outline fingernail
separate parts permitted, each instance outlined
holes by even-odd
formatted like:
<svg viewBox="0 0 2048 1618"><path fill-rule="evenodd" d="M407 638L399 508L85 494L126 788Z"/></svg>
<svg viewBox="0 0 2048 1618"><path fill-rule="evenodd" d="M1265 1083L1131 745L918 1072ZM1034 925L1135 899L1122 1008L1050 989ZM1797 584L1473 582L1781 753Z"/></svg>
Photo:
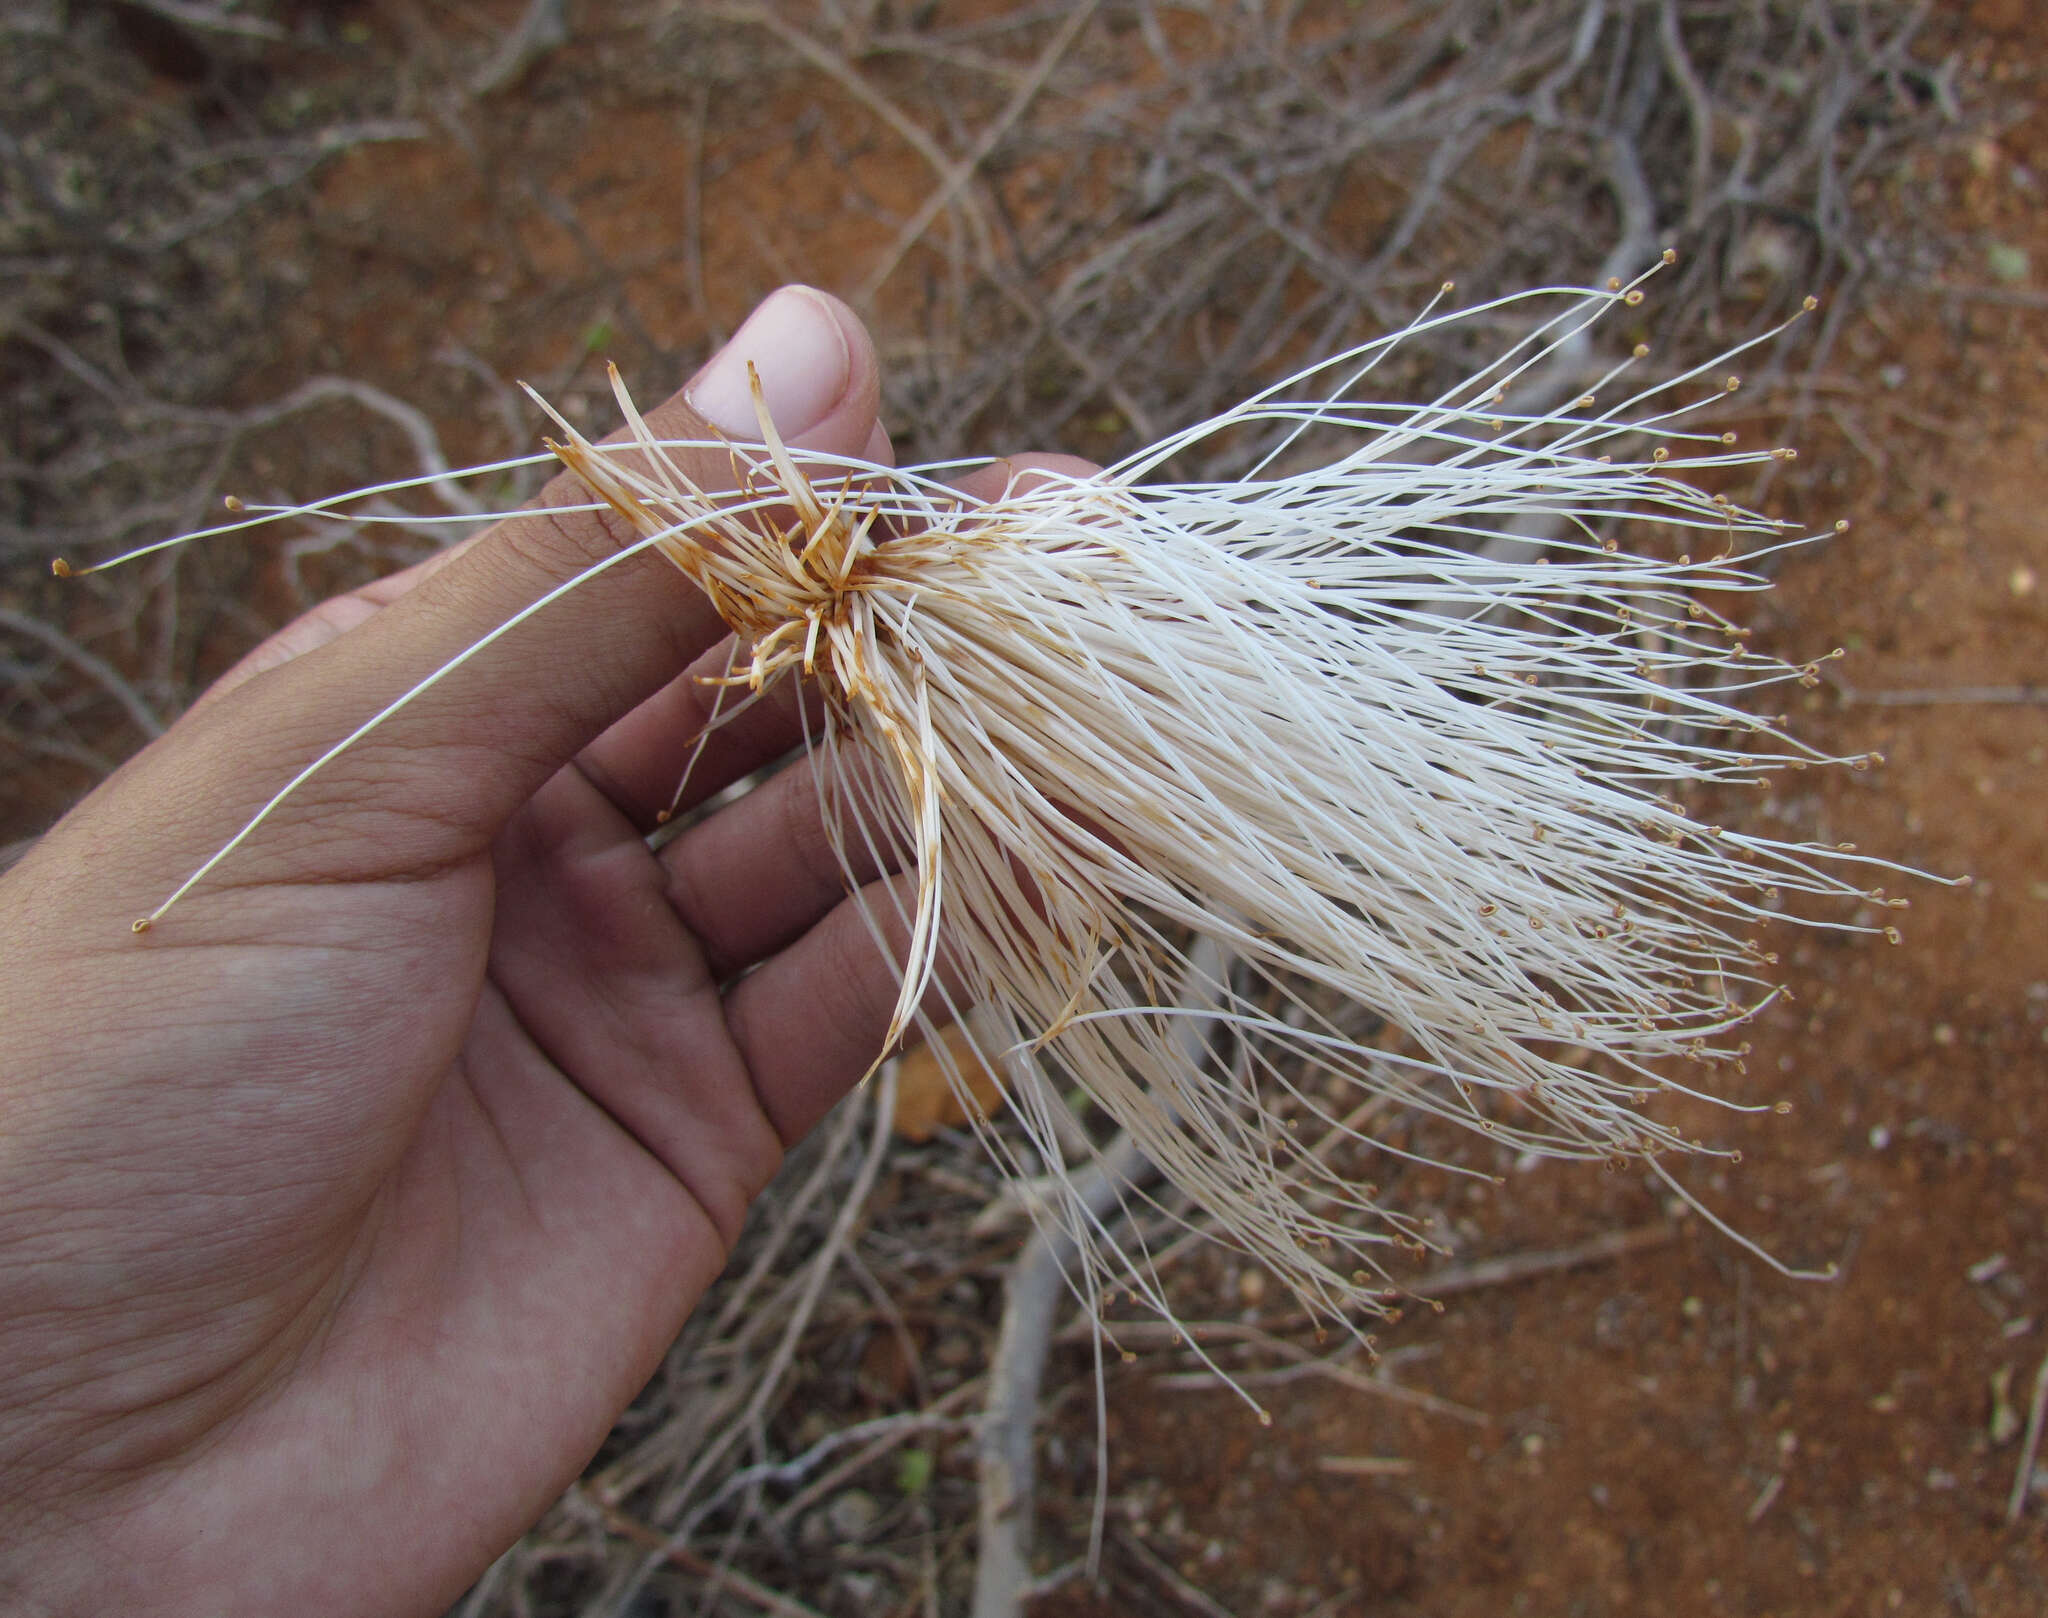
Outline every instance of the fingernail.
<svg viewBox="0 0 2048 1618"><path fill-rule="evenodd" d="M762 303L687 389L688 402L706 419L732 436L756 442L761 433L748 372L749 361L757 372L772 422L785 439L795 439L824 420L844 395L849 380L850 354L841 325L821 296L802 286L782 287Z"/></svg>

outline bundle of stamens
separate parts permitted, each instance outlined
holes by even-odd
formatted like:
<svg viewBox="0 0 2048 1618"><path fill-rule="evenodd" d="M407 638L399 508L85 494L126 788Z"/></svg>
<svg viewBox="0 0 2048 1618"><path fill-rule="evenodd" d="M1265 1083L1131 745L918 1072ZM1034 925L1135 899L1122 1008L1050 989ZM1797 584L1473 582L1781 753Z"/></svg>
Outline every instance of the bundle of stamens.
<svg viewBox="0 0 2048 1618"><path fill-rule="evenodd" d="M1012 1098L1033 1151L1057 1169L1078 1149L1059 1096L1077 1086L1114 1118L1191 1201L1319 1309L1342 1310L1380 1297L1373 1244L1418 1238L1401 1216L1331 1170L1308 1137L1351 1127L1332 1081L1476 1128L1516 1151L1592 1159L1702 1151L1650 1107L1677 1065L1739 1064L1735 1029L1775 994L1754 930L1789 900L1902 905L1833 873L1883 863L1699 823L1683 801L1691 787L1757 785L1771 769L1818 759L1742 704L1758 689L1814 673L1758 656L1696 593L1765 588L1734 559L1800 539L1679 477L1766 460L1688 422L1735 384L1702 367L1601 406L1643 351L1558 409L1534 398L1544 361L1640 290L1616 287L1499 299L1482 312L1556 307L1501 358L1427 406L1358 403L1351 391L1396 344L1482 311L1437 315L1301 374L1093 478L1042 476L979 504L936 476L791 452L762 412L763 449L732 448L742 490L714 496L688 482L618 389L635 442L601 449L567 427L557 455L705 591L735 632L729 708L782 680L815 680L825 716L810 738L848 869L914 870L900 914L869 917L902 973L893 1040L940 1002L980 1005L992 1066L1037 1064ZM1172 457L1215 435L1274 433L1279 443L1239 482L1149 482ZM1622 550L1612 532L1634 522L1679 536L1675 561ZM1334 437L1339 449L1305 471L1269 470ZM1210 1032L1217 1060L1193 1061L1188 1019ZM1067 1208L1098 1262L1109 1232ZM1128 1284L1159 1302L1140 1264Z"/></svg>

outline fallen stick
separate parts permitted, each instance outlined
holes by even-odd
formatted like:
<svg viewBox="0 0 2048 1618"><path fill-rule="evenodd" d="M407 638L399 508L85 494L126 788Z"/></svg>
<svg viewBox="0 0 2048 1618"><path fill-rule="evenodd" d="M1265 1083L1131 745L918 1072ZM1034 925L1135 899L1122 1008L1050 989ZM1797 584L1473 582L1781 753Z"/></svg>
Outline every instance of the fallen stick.
<svg viewBox="0 0 2048 1618"><path fill-rule="evenodd" d="M1228 1384L1237 1388L1290 1381L1306 1375L1320 1375L1352 1390L1412 1406L1420 1410L1481 1426L1491 1419L1485 1412L1420 1390L1411 1389L1340 1363L1335 1357L1319 1357L1299 1345L1253 1327L1222 1323L1194 1329L1204 1343L1235 1339L1273 1352L1291 1361L1289 1365L1275 1369L1234 1374L1227 1378L1219 1371L1206 1369L1157 1377L1151 1385L1165 1391L1198 1391Z"/></svg>
<svg viewBox="0 0 2048 1618"><path fill-rule="evenodd" d="M1143 1571L1165 1588L1179 1603L1201 1618L1236 1618L1231 1613L1175 1569L1162 1557L1132 1535L1120 1531L1116 1536L1119 1545Z"/></svg>
<svg viewBox="0 0 2048 1618"><path fill-rule="evenodd" d="M2022 705L2048 702L2048 686L2029 684L2002 686L1967 686L1865 690L1833 682L1845 705L1888 707L1950 705Z"/></svg>
<svg viewBox="0 0 2048 1618"><path fill-rule="evenodd" d="M1677 1238L1678 1228L1667 1223L1606 1234L1568 1248L1516 1254L1445 1267L1417 1283L1413 1291L1418 1298L1433 1300L1461 1293L1517 1283L1527 1279L1607 1261L1632 1253L1669 1244Z"/></svg>
<svg viewBox="0 0 2048 1618"><path fill-rule="evenodd" d="M2044 1416L2048 1416L2048 1356L2044 1356L2034 1379L2024 1440L2007 1504L2006 1517L2008 1524L2016 1524L2025 1508L2043 1430Z"/></svg>

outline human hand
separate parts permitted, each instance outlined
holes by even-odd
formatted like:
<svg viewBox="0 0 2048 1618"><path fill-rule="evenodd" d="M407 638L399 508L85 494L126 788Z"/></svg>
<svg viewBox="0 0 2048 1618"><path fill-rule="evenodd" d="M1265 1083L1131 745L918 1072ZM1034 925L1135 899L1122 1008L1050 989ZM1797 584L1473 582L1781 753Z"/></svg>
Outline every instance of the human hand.
<svg viewBox="0 0 2048 1618"><path fill-rule="evenodd" d="M546 512L588 497L567 477L456 556L322 608L277 636L59 824L0 884L0 1601L38 1612L431 1614L448 1604L574 1477L671 1342L784 1153L875 1060L898 992L830 854L809 769L797 766L652 854L642 839L670 795L711 697L685 670L720 667L724 625L682 576L652 554L605 571L434 687L314 777L150 934L128 929L308 759L507 616L634 537L607 516ZM744 361L755 360L778 430L801 447L887 460L873 347L851 311L818 293L786 288L649 424L658 436L758 436ZM715 734L692 778L695 800L779 756L800 739L796 697L785 691ZM707 452L686 467L707 488L729 480L727 457Z"/></svg>

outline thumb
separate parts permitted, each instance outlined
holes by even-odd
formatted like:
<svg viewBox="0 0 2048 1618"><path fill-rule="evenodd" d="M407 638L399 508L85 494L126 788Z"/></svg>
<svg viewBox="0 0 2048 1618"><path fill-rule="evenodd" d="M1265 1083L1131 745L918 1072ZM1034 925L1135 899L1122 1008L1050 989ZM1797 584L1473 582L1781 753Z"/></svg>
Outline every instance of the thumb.
<svg viewBox="0 0 2048 1618"><path fill-rule="evenodd" d="M259 845L237 851L238 881L261 881L285 869L296 879L346 880L439 866L477 854L548 776L727 633L708 601L659 555L647 552L590 577L414 699L297 788L267 824ZM552 479L528 511L501 523L369 619L189 715L135 761L151 769L153 801L194 807L156 846L166 860L204 860L311 759L533 603L639 539L615 513L568 510L593 498L571 473ZM791 444L824 453L886 458L889 442L878 421L878 361L864 325L842 302L814 289L792 285L772 294L693 380L645 419L654 437L757 443L760 433L747 367L752 364L777 431ZM724 448L669 451L676 467L709 492L733 487L732 457Z"/></svg>

